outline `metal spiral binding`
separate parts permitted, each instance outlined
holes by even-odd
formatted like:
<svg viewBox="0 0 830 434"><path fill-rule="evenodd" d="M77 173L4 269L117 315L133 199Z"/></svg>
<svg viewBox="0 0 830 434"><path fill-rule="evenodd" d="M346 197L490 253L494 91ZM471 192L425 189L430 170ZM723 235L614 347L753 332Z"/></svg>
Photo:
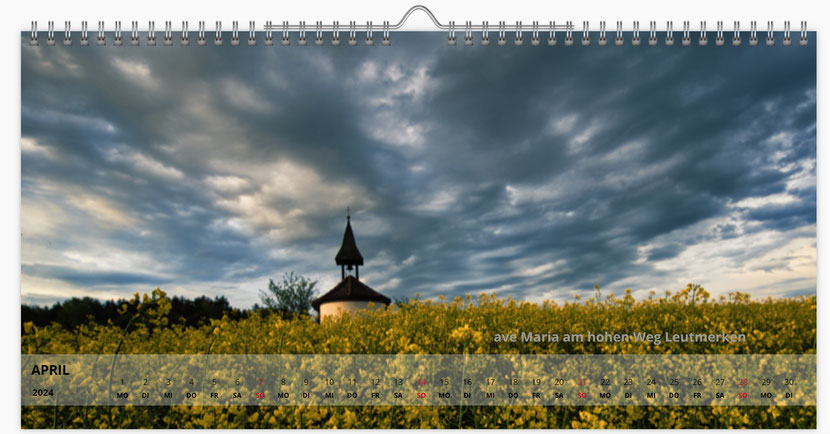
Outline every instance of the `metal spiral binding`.
<svg viewBox="0 0 830 434"><path fill-rule="evenodd" d="M353 46L357 45L356 32L356 22L354 21L350 21L349 28L349 32L348 45Z"/></svg>
<svg viewBox="0 0 830 434"><path fill-rule="evenodd" d="M371 46L374 45L373 32L372 25L372 21L368 21L367 23L366 38L365 45Z"/></svg>
<svg viewBox="0 0 830 434"><path fill-rule="evenodd" d="M235 46L239 45L238 21L232 21L231 43L231 45Z"/></svg>
<svg viewBox="0 0 830 434"><path fill-rule="evenodd" d="M115 26L115 35L113 39L113 44L116 46L122 46L123 44L123 39L121 33L121 23L120 21L116 21Z"/></svg>
<svg viewBox="0 0 830 434"><path fill-rule="evenodd" d="M189 37L188 21L183 21L182 26L182 33L181 40L180 44L186 46L190 44Z"/></svg>
<svg viewBox="0 0 830 434"><path fill-rule="evenodd" d="M164 40L163 44L166 46L172 46L173 41L172 40L172 25L171 21L166 21L165 24L165 31Z"/></svg>
<svg viewBox="0 0 830 434"><path fill-rule="evenodd" d="M640 46L641 41L639 33L639 21L634 21L633 26L632 45L636 46Z"/></svg>
<svg viewBox="0 0 830 434"><path fill-rule="evenodd" d="M648 44L651 46L657 45L656 25L656 21L650 21L650 28L649 33Z"/></svg>
<svg viewBox="0 0 830 434"><path fill-rule="evenodd" d="M298 45L303 46L307 44L306 32L305 27L305 21L301 21L300 23L300 27L298 39Z"/></svg>
<svg viewBox="0 0 830 434"><path fill-rule="evenodd" d="M49 46L55 45L54 28L54 22L52 21L48 21L47 26L47 45L51 45Z"/></svg>
<svg viewBox="0 0 830 434"><path fill-rule="evenodd" d="M155 29L154 21L150 21L149 23L148 30L147 45L150 46L155 46L156 44Z"/></svg>
<svg viewBox="0 0 830 434"><path fill-rule="evenodd" d="M590 37L588 29L589 29L589 22L587 21L583 21L583 25L582 38L581 42L583 46L591 45L590 44Z"/></svg>
<svg viewBox="0 0 830 434"><path fill-rule="evenodd" d="M132 24L132 28L130 41L130 45L133 46L138 46L140 42L139 38L138 29L138 21L133 21Z"/></svg>
<svg viewBox="0 0 830 434"><path fill-rule="evenodd" d="M503 21L499 21L498 39L497 42L498 45L505 45L506 43L505 28L506 30L505 22Z"/></svg>
<svg viewBox="0 0 830 434"><path fill-rule="evenodd" d="M532 28L531 45L536 46L540 45L539 30L539 22L537 21L532 21Z"/></svg>
<svg viewBox="0 0 830 434"><path fill-rule="evenodd" d="M31 29L30 44L31 46L35 46L39 45L38 41L37 28L37 22L32 20L31 25Z"/></svg>
<svg viewBox="0 0 830 434"><path fill-rule="evenodd" d="M382 21L382 46L391 45L391 32L400 29L412 14L419 11L425 14L438 29L448 31L448 45L456 45L456 21L450 21L443 25L428 8L419 5L410 8L398 22L394 24L387 20ZM464 46L474 45L473 36L474 31L482 31L480 45L486 46L490 44L490 31L488 21L483 21L479 26L470 21L464 21ZM507 31L515 31L514 45L524 45L523 26L521 20L509 26L503 21L498 21L498 45L507 45ZM562 25L556 25L556 21L549 21L548 45L557 46L557 30L565 31L565 46L574 45L574 27L572 20ZM290 31L298 31L298 45L307 45L306 22L301 20L297 26L283 20L281 45L290 45ZM331 45L340 45L339 22L335 20L332 25L326 25L321 21L316 21L314 45L324 45L324 31L332 30ZM372 20L359 27L355 21L349 21L348 45L357 45L357 31L365 31L365 45L374 45ZM138 46L141 42L138 21L131 21L130 46ZM683 21L681 44L685 46L692 45L690 21ZM541 44L539 21L533 20L531 27L531 45L536 46ZM82 21L78 39L81 46L89 46L88 21ZM56 46L54 21L47 21L46 46ZM759 44L757 21L751 21L748 39L751 47ZM659 45L656 21L650 21L648 40L650 46ZM270 21L266 21L264 40L265 46L273 46L273 30L277 29ZM737 46L743 44L739 21L733 21L732 45ZM39 35L36 21L32 21L28 44L32 46L39 46ZM197 45L207 45L205 21L198 21ZM807 21L800 21L799 45L809 45ZM172 25L170 21L165 21L163 45L173 46ZM113 43L116 47L124 45L120 21L115 21ZM608 39L605 21L600 21L597 43L601 46L607 45ZM664 45L673 46L675 37L672 21L667 21ZM66 21L62 45L71 46L74 40L70 21ZM104 22L99 20L96 45L105 46L107 42ZM591 45L590 25L588 21L583 21L581 45ZM766 45L775 45L774 23L768 20L765 41ZM717 21L715 45L725 45L723 21ZM701 20L698 44L704 46L708 44L707 23ZM149 20L146 42L148 46L156 46L154 22ZM639 21L634 21L631 36L632 45L641 45ZM781 44L792 45L792 38L789 21L785 21ZM248 45L256 45L257 32L254 20L249 22ZM182 21L180 45L189 45L188 21ZM615 45L625 45L622 21L617 21ZM223 45L221 21L216 21L214 45ZM231 45L239 45L240 41L237 21L233 21Z"/></svg>
<svg viewBox="0 0 830 434"><path fill-rule="evenodd" d="M600 21L600 28L598 40L598 44L601 46L605 46L607 44L606 29L606 25L605 21Z"/></svg>
<svg viewBox="0 0 830 434"><path fill-rule="evenodd" d="M99 46L105 46L106 44L106 37L104 29L104 21L99 21L98 27L97 44Z"/></svg>
<svg viewBox="0 0 830 434"><path fill-rule="evenodd" d="M448 45L451 46L455 46L456 44L455 27L454 21L450 21L449 24L448 41Z"/></svg>
<svg viewBox="0 0 830 434"><path fill-rule="evenodd" d="M684 46L690 46L691 44L690 29L690 22L688 21L684 21L683 26L683 35L681 40L681 44Z"/></svg>
<svg viewBox="0 0 830 434"><path fill-rule="evenodd" d="M464 43L468 46L473 45L472 26L472 25L471 21L466 21L465 26L465 32Z"/></svg>
<svg viewBox="0 0 830 434"><path fill-rule="evenodd" d="M273 46L273 39L271 25L272 27L272 22L270 21L266 21L266 32L265 36L264 43L267 46Z"/></svg>
<svg viewBox="0 0 830 434"><path fill-rule="evenodd" d="M205 46L206 44L205 27L205 22L200 20L198 23L197 40L197 45L201 46Z"/></svg>
<svg viewBox="0 0 830 434"><path fill-rule="evenodd" d="M340 44L339 25L339 21L334 21L334 25L333 26L331 44L334 46L339 46Z"/></svg>
<svg viewBox="0 0 830 434"><path fill-rule="evenodd" d="M615 40L615 45L620 46L624 45L624 40L622 34L622 28L623 24L622 21L617 21L616 33Z"/></svg>
<svg viewBox="0 0 830 434"><path fill-rule="evenodd" d="M81 30L80 45L83 46L88 46L89 44L88 33L88 25L87 21L82 21L81 26Z"/></svg>
<svg viewBox="0 0 830 434"><path fill-rule="evenodd" d="M383 24L382 43L383 46L390 46L391 44L391 40L389 26L389 22L384 20Z"/></svg>
<svg viewBox="0 0 830 434"><path fill-rule="evenodd" d="M566 24L567 27L565 39L565 45L568 46L573 45L572 27L573 27L572 21L567 21Z"/></svg>
<svg viewBox="0 0 830 434"><path fill-rule="evenodd" d="M288 21L283 21L283 28L282 32L281 45L285 46L289 46L290 44L290 39L288 27L289 26Z"/></svg>
<svg viewBox="0 0 830 434"><path fill-rule="evenodd" d="M322 21L317 21L316 23L315 44L319 46L323 45L323 36L322 25Z"/></svg>
<svg viewBox="0 0 830 434"><path fill-rule="evenodd" d="M65 29L64 36L63 45L68 46L72 45L71 30L71 22L69 21L65 21Z"/></svg>

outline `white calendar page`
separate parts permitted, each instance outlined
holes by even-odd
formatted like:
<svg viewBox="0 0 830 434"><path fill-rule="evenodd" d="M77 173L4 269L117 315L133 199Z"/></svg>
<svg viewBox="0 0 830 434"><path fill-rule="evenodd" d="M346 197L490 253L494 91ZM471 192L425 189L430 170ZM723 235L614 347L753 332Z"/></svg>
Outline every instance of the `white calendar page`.
<svg viewBox="0 0 830 434"><path fill-rule="evenodd" d="M12 272L21 300L20 329L21 412L11 419L27 428L174 426L220 428L816 428L816 348L821 226L819 122L820 24L797 5L775 12L775 46L765 45L767 18L750 11L661 11L658 4L596 16L538 5L486 9L428 5L442 24L455 19L456 46L448 46L448 31L392 33L385 47L383 19L395 22L408 5L390 4L364 6L316 5L256 19L258 46L248 46L248 14L242 5L223 21L223 45L215 45L213 21L208 21L205 47L199 47L196 17L156 17L146 10L107 19L107 45L96 47L97 21L76 10L39 19L40 45L27 44L28 16L12 36L21 64L15 161L22 162L12 183L23 204L11 222L22 235ZM130 22L154 20L158 47L130 46ZM64 20L89 20L90 47L63 44ZM315 22L340 19L341 46L332 46L329 28L317 46ZM348 19L373 20L373 46L362 28L350 46ZM283 18L295 26L305 19L306 47L297 28L289 28L289 46L281 45ZM87 297L93 318L79 317L71 298ZM47 20L55 20L56 46L45 44ZM117 51L113 22L122 19L123 51ZM411 30L430 30L431 22L415 13ZM266 19L274 19L273 46L264 46ZM792 46L783 45L783 20L792 20ZM698 32L701 20L707 20L709 44L701 47ZM733 16L741 21L742 45L733 44ZM801 47L799 21L808 19L809 43ZM757 21L759 45L749 44L749 21ZM182 20L189 20L190 46L181 46ZM163 46L166 19L172 19L171 46ZM239 20L240 46L232 45L232 21ZM483 47L481 23L487 19L491 44ZM666 21L673 21L674 45L666 45ZM601 20L606 20L607 46L599 45ZM716 21L723 21L724 44L718 46ZM514 25L521 20L523 44L517 45ZM621 20L622 47L615 44L617 20ZM583 46L583 20L593 33ZM692 44L682 45L686 19ZM632 44L637 19L642 44ZM651 21L655 21L655 45L649 43Z"/></svg>

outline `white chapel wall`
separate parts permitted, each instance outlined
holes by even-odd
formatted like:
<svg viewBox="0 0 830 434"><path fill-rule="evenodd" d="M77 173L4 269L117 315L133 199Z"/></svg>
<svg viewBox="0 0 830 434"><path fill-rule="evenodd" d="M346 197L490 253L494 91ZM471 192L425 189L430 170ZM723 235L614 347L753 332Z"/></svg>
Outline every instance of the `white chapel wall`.
<svg viewBox="0 0 830 434"><path fill-rule="evenodd" d="M321 319L331 316L337 315L341 312L349 311L350 312L369 308L369 302L365 301L338 301L325 303L320 305L320 313ZM374 302L374 308L382 308L386 306L382 303Z"/></svg>

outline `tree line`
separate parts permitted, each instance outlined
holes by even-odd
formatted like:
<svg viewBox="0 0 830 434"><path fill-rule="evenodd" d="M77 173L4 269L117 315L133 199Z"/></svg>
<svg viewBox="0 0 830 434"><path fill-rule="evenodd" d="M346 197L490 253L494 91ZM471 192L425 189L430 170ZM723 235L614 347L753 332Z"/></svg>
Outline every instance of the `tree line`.
<svg viewBox="0 0 830 434"><path fill-rule="evenodd" d="M181 323L187 326L199 326L208 322L212 319L220 319L226 315L231 319L240 319L253 314L266 315L277 314L286 319L312 315L311 303L317 294L316 286L319 282L291 272L285 274L279 283L269 280L268 290L260 290L260 299L264 306L255 303L252 308L246 309L233 308L224 296L209 297L201 296L194 299L178 296L172 297L169 321L174 324ZM52 306L21 305L21 323L31 322L38 327L56 323L69 330L75 330L79 325L91 323L106 324L110 322L123 328L136 312L136 305L125 299L113 300L101 300L90 297L75 297L54 303Z"/></svg>
<svg viewBox="0 0 830 434"><path fill-rule="evenodd" d="M90 297L74 297L56 303L50 306L21 305L21 319L22 323L30 322L39 327L55 323L69 330L75 330L79 325L91 323L106 324L110 322L123 328L135 312L136 306L125 299L103 301ZM182 323L187 326L198 326L207 322L211 319L221 319L225 314L234 319L240 319L252 313L254 309L242 310L233 308L224 296L218 296L212 299L206 296L201 296L194 299L189 299L185 297L176 296L171 299L172 308L169 315L171 323ZM122 307L127 305L127 313L125 316Z"/></svg>

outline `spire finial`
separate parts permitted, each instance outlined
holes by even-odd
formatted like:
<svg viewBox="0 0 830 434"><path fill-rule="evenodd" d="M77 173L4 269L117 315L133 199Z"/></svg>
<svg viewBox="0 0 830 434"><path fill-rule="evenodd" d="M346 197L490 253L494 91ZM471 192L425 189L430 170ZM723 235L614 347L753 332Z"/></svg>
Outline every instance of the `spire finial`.
<svg viewBox="0 0 830 434"><path fill-rule="evenodd" d="M347 206L347 220L350 220L350 207Z"/></svg>

